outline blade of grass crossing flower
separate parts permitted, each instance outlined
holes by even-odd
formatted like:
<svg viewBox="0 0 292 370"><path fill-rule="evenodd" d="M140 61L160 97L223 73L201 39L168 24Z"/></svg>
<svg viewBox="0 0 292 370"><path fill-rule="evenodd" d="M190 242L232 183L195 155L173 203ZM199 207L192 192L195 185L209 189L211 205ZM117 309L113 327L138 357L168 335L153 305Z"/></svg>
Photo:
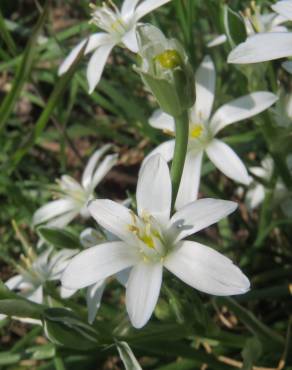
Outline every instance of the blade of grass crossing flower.
<svg viewBox="0 0 292 370"><path fill-rule="evenodd" d="M60 101L61 96L62 96L67 86L71 80L76 68L80 61L84 53L86 47L86 43L79 53L75 61L67 72L60 78L59 78L57 83L50 96L45 108L37 121L33 132L27 143L18 150L15 154L12 159L12 164L14 169L23 157L35 143L40 136L43 132L50 118L52 113L57 105Z"/></svg>
<svg viewBox="0 0 292 370"><path fill-rule="evenodd" d="M50 1L47 1L43 12L34 28L31 36L26 47L24 54L16 74L13 81L12 87L10 91L6 96L3 101L0 108L0 133L3 128L13 109L17 99L21 91L24 84L27 80L29 76L37 52L36 43L41 30L43 27L47 18L49 10L49 5Z"/></svg>

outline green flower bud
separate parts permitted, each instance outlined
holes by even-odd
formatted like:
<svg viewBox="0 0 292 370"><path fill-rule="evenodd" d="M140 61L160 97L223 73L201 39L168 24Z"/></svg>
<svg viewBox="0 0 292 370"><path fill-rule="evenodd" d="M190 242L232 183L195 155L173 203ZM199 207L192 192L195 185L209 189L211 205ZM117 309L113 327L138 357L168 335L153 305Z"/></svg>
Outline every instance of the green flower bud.
<svg viewBox="0 0 292 370"><path fill-rule="evenodd" d="M155 97L163 111L175 117L180 115L189 108L193 106L195 99L195 87L194 74L186 53L184 49L178 41L174 39L167 39L159 29L151 25L141 25L137 31L137 35L139 46L139 54L140 66L135 68L140 75L144 83Z"/></svg>

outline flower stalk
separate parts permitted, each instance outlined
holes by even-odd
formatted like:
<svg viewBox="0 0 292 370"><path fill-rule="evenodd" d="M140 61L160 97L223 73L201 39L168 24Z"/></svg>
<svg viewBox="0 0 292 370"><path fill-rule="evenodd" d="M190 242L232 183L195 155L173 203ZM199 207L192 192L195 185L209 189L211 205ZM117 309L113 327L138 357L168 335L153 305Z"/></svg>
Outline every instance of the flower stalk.
<svg viewBox="0 0 292 370"><path fill-rule="evenodd" d="M176 133L175 144L174 155L171 167L172 196L172 210L174 207L177 196L182 175L185 161L187 151L189 124L188 114L186 110L180 115L175 118L175 127Z"/></svg>

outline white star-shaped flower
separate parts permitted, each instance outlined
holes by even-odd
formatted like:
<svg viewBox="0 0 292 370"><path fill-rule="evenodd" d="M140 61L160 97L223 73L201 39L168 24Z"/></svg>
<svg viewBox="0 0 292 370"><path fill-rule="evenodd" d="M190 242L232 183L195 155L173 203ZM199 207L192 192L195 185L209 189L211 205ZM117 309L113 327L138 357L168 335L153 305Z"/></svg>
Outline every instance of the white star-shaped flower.
<svg viewBox="0 0 292 370"><path fill-rule="evenodd" d="M215 94L215 67L210 57L206 56L196 72L196 101L189 113L189 138L187 154L180 186L176 203L177 210L195 199L196 200L200 181L202 157L205 152L209 158L218 169L228 177L240 183L249 184L249 177L245 165L233 150L221 140L215 137L222 129L231 124L251 117L263 111L271 106L277 100L277 96L269 92L262 91L254 92L245 96L241 97L221 106L213 115L211 115ZM160 110L156 110L150 119L150 125L163 130L167 133L174 134L175 128L174 119L170 116ZM149 156L159 153L164 157L166 161L170 161L173 157L175 140L171 140L163 143L151 152Z"/></svg>
<svg viewBox="0 0 292 370"><path fill-rule="evenodd" d="M110 149L111 145L104 145L101 149L97 150L90 158L84 170L81 181L81 184L71 177L64 174L58 182L59 188L60 199L48 203L40 208L34 213L33 220L33 224L37 225L45 223L50 226L59 227L63 227L67 225L76 217L80 214L83 218L88 218L89 214L87 208L88 201L94 198L94 191L96 187L105 176L117 162L118 157L116 154L108 155L102 160L101 160L105 153Z"/></svg>
<svg viewBox="0 0 292 370"><path fill-rule="evenodd" d="M29 300L40 304L44 302L43 286L48 281L59 280L69 260L77 251L69 249L64 249L56 253L55 254L50 246L46 251L37 256L30 249L29 255L21 258L21 262L17 267L19 274L14 276L6 281L5 285L11 290L15 290L21 295Z"/></svg>
<svg viewBox="0 0 292 370"><path fill-rule="evenodd" d="M215 250L199 243L184 239L189 236L215 223L235 210L237 206L234 202L212 199L202 199L189 204L171 216L171 199L172 195L170 174L166 161L159 155L154 155L146 162L139 175L138 180L136 197L137 201L137 215L126 207L110 200L99 199L91 202L89 206L89 212L101 226L116 236L119 240L101 244L83 251L71 260L62 277L62 284L65 288L77 289L89 286L127 268L132 268L126 286L126 306L131 321L134 327L141 328L147 323L151 316L157 302L162 282L162 275L164 267L189 285L201 291L211 294L224 296L244 293L249 290L250 284L248 279L232 261Z"/></svg>
<svg viewBox="0 0 292 370"><path fill-rule="evenodd" d="M287 57L292 55L292 32L282 32L275 28L272 32L264 32L253 35L247 38L246 41L240 44L232 50L228 57L228 62L230 63L245 64L262 62ZM286 20L292 20L292 0L281 0L272 6L272 9ZM291 62L286 62L282 65L288 72L292 72Z"/></svg>
<svg viewBox="0 0 292 370"><path fill-rule="evenodd" d="M92 53L87 69L87 78L89 86L89 92L92 93L100 80L104 67L109 55L114 47L119 44L127 48L137 54L138 46L136 36L136 27L140 19L157 8L169 2L171 0L146 0L139 2L139 0L125 0L122 5L120 10L116 7L112 1L104 2L102 6L93 6L92 18L91 22L106 32L95 33L83 40L73 49L60 66L58 73L61 75L68 71L68 70L77 57L82 48L86 45L85 54Z"/></svg>

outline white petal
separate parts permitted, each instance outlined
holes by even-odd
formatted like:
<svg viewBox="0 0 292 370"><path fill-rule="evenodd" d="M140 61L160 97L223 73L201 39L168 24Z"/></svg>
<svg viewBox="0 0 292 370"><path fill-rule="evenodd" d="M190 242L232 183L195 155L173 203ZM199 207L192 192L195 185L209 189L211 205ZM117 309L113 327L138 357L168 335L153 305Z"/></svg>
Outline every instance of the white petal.
<svg viewBox="0 0 292 370"><path fill-rule="evenodd" d="M159 109L156 109L152 115L149 120L149 123L152 127L160 129L164 131L174 133L175 131L175 122L173 117Z"/></svg>
<svg viewBox="0 0 292 370"><path fill-rule="evenodd" d="M110 200L98 199L93 201L89 203L88 209L91 215L97 222L99 224L108 231L126 242L135 243L136 239L133 233L129 231L129 227L133 222L133 215L131 211L127 208L122 205L117 203Z"/></svg>
<svg viewBox="0 0 292 370"><path fill-rule="evenodd" d="M121 8L121 13L122 17L127 19L128 18L132 16L136 7L137 3L138 5L139 0L124 0L124 1Z"/></svg>
<svg viewBox="0 0 292 370"><path fill-rule="evenodd" d="M154 156L151 156L143 166L139 174L136 194L138 215L142 217L145 213L154 216L160 223L165 224L169 220L171 208L171 196L172 192L171 187L171 181L167 162L158 154Z"/></svg>
<svg viewBox="0 0 292 370"><path fill-rule="evenodd" d="M193 150L187 153L182 176L176 201L176 209L179 209L191 202L195 201L197 198L200 181L201 169L202 159L203 155L203 151L198 152Z"/></svg>
<svg viewBox="0 0 292 370"><path fill-rule="evenodd" d="M132 325L136 328L141 328L148 322L156 305L159 296L162 280L162 265L158 263L154 264L150 263L149 264L141 263L134 267L131 271L126 290L126 306Z"/></svg>
<svg viewBox="0 0 292 370"><path fill-rule="evenodd" d="M149 13L163 5L171 1L172 0L145 0L136 8L135 13L135 19L136 21L140 19Z"/></svg>
<svg viewBox="0 0 292 370"><path fill-rule="evenodd" d="M210 48L220 45L226 42L227 40L227 36L224 34L222 34L216 37L212 40L209 43L208 41L207 47Z"/></svg>
<svg viewBox="0 0 292 370"><path fill-rule="evenodd" d="M266 181L269 181L272 173L269 172L271 171L267 171L267 169L263 167L249 167L249 171L254 175Z"/></svg>
<svg viewBox="0 0 292 370"><path fill-rule="evenodd" d="M94 152L89 159L87 163L82 176L82 180L81 182L83 187L86 188L89 186L92 180L94 170L95 170L98 163L103 155L111 148L111 144L107 144L102 147Z"/></svg>
<svg viewBox="0 0 292 370"><path fill-rule="evenodd" d="M108 243L105 243L85 250L80 253L71 260L62 277L62 285L68 289L78 289L89 286L122 270L133 265L137 262L137 257L132 248L123 242L112 242Z"/></svg>
<svg viewBox="0 0 292 370"><path fill-rule="evenodd" d="M129 275L130 275L131 268L127 268L127 269L121 271L116 274L116 278L120 284L124 286L125 287L126 287L128 279L129 279Z"/></svg>
<svg viewBox="0 0 292 370"><path fill-rule="evenodd" d="M214 63L210 57L206 56L203 61L200 65L197 71L195 76L196 88L196 101L194 106L191 111L191 119L194 124L207 120L210 116L213 104L214 99L215 89L216 76Z"/></svg>
<svg viewBox="0 0 292 370"><path fill-rule="evenodd" d="M72 211L56 217L46 223L47 226L54 227L62 228L66 226L78 215L79 211L78 209Z"/></svg>
<svg viewBox="0 0 292 370"><path fill-rule="evenodd" d="M212 118L211 123L211 129L214 135L219 131L228 125L254 116L265 110L275 103L279 99L276 95L272 93L263 91L259 91L247 95L234 100L220 107L215 113Z"/></svg>
<svg viewBox="0 0 292 370"><path fill-rule="evenodd" d="M177 235L175 240L180 240L201 230L208 227L213 224L228 216L230 213L234 212L237 207L237 203L230 201L216 199L206 198L197 200L187 205L178 211L174 214L170 221L171 228L175 227Z"/></svg>
<svg viewBox="0 0 292 370"><path fill-rule="evenodd" d="M22 275L16 275L6 281L5 284L7 287L7 288L11 290L18 289L20 285L23 281L23 279Z"/></svg>
<svg viewBox="0 0 292 370"><path fill-rule="evenodd" d="M112 42L105 45L101 46L94 52L89 61L87 69L87 79L89 86L89 93L92 93L99 82L107 60L109 55L111 51L115 45L116 44Z"/></svg>
<svg viewBox="0 0 292 370"><path fill-rule="evenodd" d="M33 224L36 225L46 222L54 218L76 209L76 202L70 199L59 199L48 203L40 208L34 213L33 218Z"/></svg>
<svg viewBox="0 0 292 370"><path fill-rule="evenodd" d="M71 296L77 292L77 290L75 289L68 289L63 286L61 286L60 289L60 295L62 299L66 299L71 297Z"/></svg>
<svg viewBox="0 0 292 370"><path fill-rule="evenodd" d="M63 175L62 177L61 175L61 179L59 183L60 186L62 191L67 192L67 191L72 192L82 192L83 190L82 186L73 178L71 176L67 175Z"/></svg>
<svg viewBox="0 0 292 370"><path fill-rule="evenodd" d="M80 242L84 248L87 248L92 247L101 243L103 240L104 239L101 233L95 229L91 228L87 228L81 232L80 237Z"/></svg>
<svg viewBox="0 0 292 370"><path fill-rule="evenodd" d="M83 47L86 43L87 39L80 41L74 48L73 48L69 54L61 64L59 67L58 71L58 75L60 76L67 72L76 59L79 53Z"/></svg>
<svg viewBox="0 0 292 370"><path fill-rule="evenodd" d="M48 276L48 280L59 280L66 267L67 267L72 257L78 253L78 250L74 249L63 249L57 253L52 257L51 258L49 263L47 266L48 270L50 271L50 275Z"/></svg>
<svg viewBox="0 0 292 370"><path fill-rule="evenodd" d="M125 46L131 51L134 53L137 53L139 48L136 34L136 27L134 27L130 30L123 36L122 41Z"/></svg>
<svg viewBox="0 0 292 370"><path fill-rule="evenodd" d="M277 13L281 15L285 18L291 20L292 20L292 1L290 0L281 0L283 1L279 1L275 4L270 7Z"/></svg>
<svg viewBox="0 0 292 370"><path fill-rule="evenodd" d="M245 201L248 208L248 209L252 210L256 208L263 202L265 195L265 190L263 185L261 184L255 184L251 189L247 191Z"/></svg>
<svg viewBox="0 0 292 370"><path fill-rule="evenodd" d="M36 303L41 304L43 303L43 288L41 285L35 289L31 291L27 294L25 294L25 297L29 300Z"/></svg>
<svg viewBox="0 0 292 370"><path fill-rule="evenodd" d="M244 164L234 151L230 147L220 140L216 139L213 139L206 149L207 154L209 158L220 171L228 177L235 181L246 185L250 182L247 170Z"/></svg>
<svg viewBox="0 0 292 370"><path fill-rule="evenodd" d="M118 154L114 154L112 155L107 155L97 168L93 176L92 182L90 188L90 189L94 190L95 188L102 180L112 168L112 167L116 165L118 160Z"/></svg>
<svg viewBox="0 0 292 370"><path fill-rule="evenodd" d="M100 32L102 33L97 33L93 34L88 38L88 42L85 50L85 54L87 54L91 52L97 48L101 46L109 43L112 41L112 37L107 33L106 33Z"/></svg>
<svg viewBox="0 0 292 370"><path fill-rule="evenodd" d="M281 58L291 56L292 54L292 32L280 32L276 33L272 32L266 33L261 33L254 35L250 37L243 43L239 44L236 48L232 50L228 57L228 62L241 64L262 62Z"/></svg>
<svg viewBox="0 0 292 370"><path fill-rule="evenodd" d="M168 162L172 160L174 154L175 140L169 140L159 145L152 151L146 156L141 167L141 172L142 168L148 159L153 156L158 154L162 156L166 162Z"/></svg>
<svg viewBox="0 0 292 370"><path fill-rule="evenodd" d="M286 61L281 64L281 65L284 70L289 73L292 74L292 61Z"/></svg>
<svg viewBox="0 0 292 370"><path fill-rule="evenodd" d="M103 293L105 288L106 282L106 280L102 280L88 287L86 295L86 299L88 310L88 321L91 325L94 322L96 315L96 314L100 306Z"/></svg>
<svg viewBox="0 0 292 370"><path fill-rule="evenodd" d="M194 288L206 293L219 296L233 295L246 293L250 289L250 284L248 279L241 271L238 267L233 264L231 260L227 258L215 250L204 245L190 241L184 241L179 248L167 257L164 264L166 268L187 284Z"/></svg>
<svg viewBox="0 0 292 370"><path fill-rule="evenodd" d="M284 26L276 26L278 27L274 27L271 32L288 32L288 29Z"/></svg>

